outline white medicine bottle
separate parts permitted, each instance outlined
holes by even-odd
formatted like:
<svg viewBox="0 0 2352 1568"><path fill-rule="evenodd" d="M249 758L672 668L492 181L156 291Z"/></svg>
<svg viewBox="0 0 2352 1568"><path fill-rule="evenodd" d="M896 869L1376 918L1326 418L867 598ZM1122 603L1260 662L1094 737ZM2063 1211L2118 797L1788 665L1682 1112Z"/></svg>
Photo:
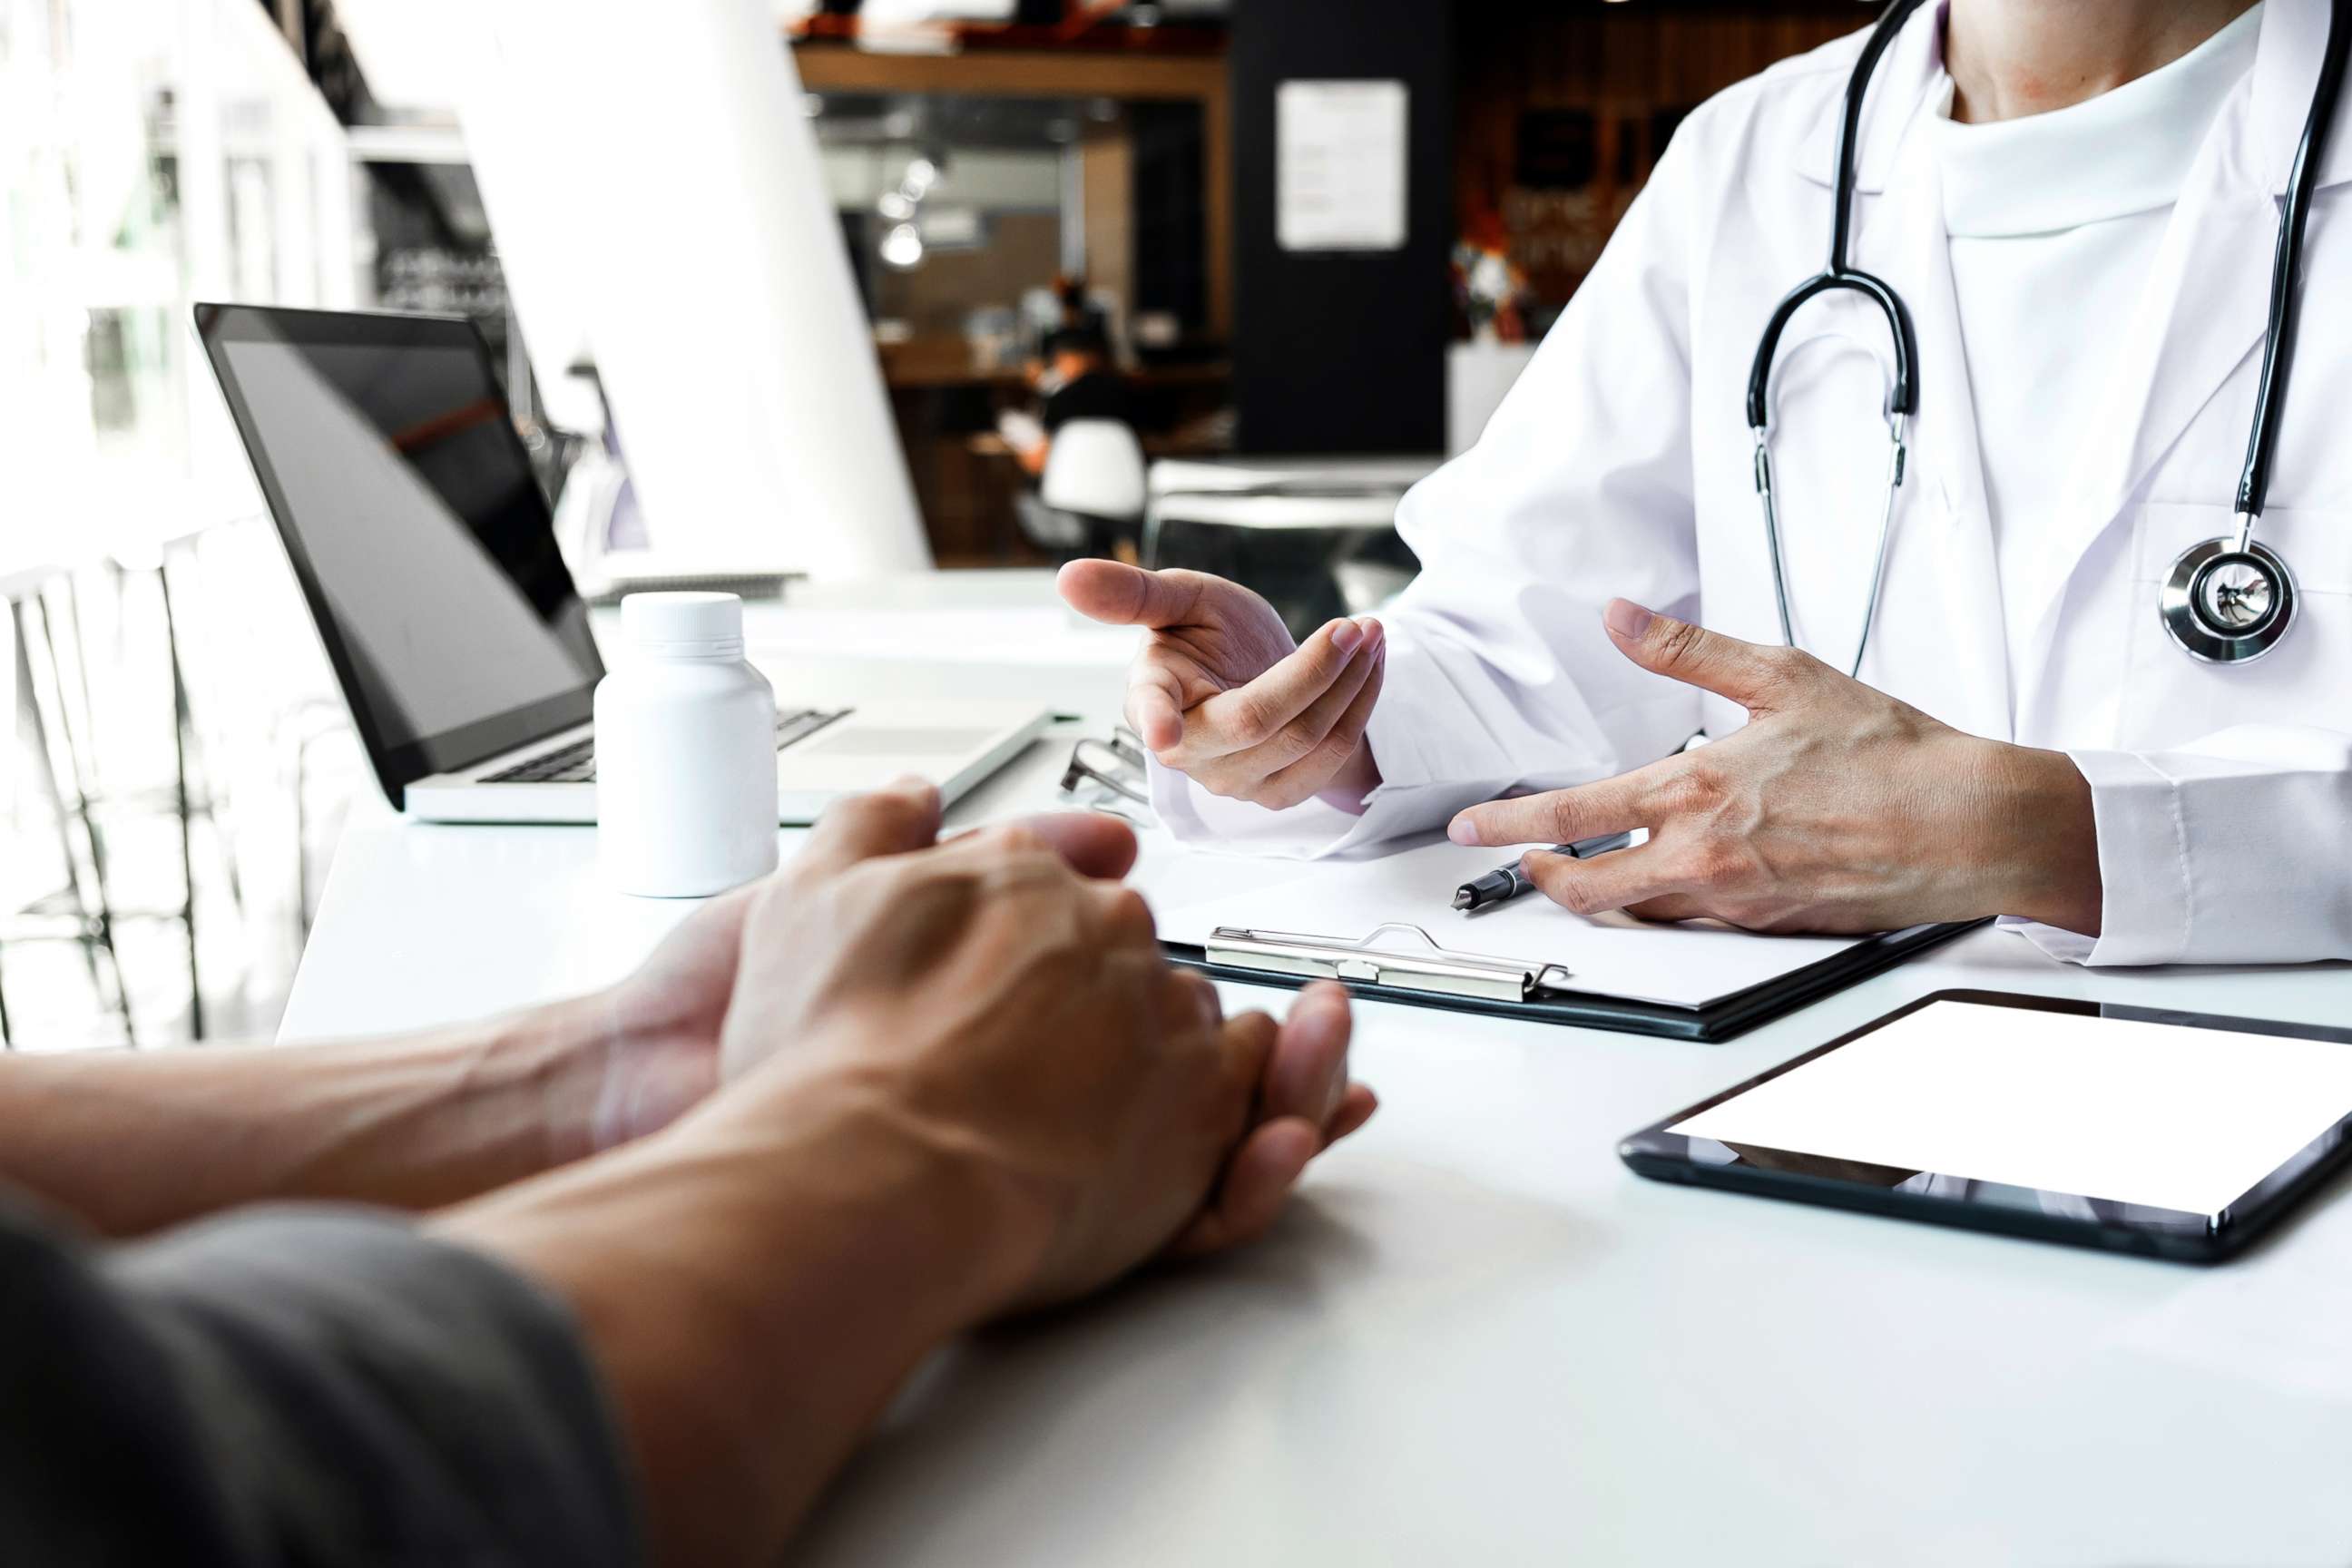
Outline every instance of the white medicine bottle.
<svg viewBox="0 0 2352 1568"><path fill-rule="evenodd" d="M774 698L768 681L743 658L742 603L732 594L673 592L627 595L620 605L625 647L594 694L594 738L600 856L606 879L623 892L653 897L695 897L717 893L763 875L778 865Z"/></svg>

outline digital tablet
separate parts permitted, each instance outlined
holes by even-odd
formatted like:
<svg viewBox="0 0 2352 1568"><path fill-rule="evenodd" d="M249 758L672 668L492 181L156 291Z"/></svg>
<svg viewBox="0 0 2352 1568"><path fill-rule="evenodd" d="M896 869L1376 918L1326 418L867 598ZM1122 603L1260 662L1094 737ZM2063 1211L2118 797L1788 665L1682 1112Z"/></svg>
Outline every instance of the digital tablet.
<svg viewBox="0 0 2352 1568"><path fill-rule="evenodd" d="M1633 1135L1620 1146L1623 1162L1646 1177L2192 1262L2234 1255L2352 1157L2352 1030L1978 991L1936 993Z"/></svg>

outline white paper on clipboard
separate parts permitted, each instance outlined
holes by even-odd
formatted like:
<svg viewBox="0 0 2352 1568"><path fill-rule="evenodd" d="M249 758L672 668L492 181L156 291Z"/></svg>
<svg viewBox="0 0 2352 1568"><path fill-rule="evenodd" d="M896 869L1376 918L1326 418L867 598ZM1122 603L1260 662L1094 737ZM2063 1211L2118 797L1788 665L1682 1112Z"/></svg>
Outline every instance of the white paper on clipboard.
<svg viewBox="0 0 2352 1568"><path fill-rule="evenodd" d="M1407 236L1409 89L1397 80L1294 80L1280 84L1276 93L1276 225L1278 244L1285 251L1391 251L1403 248Z"/></svg>
<svg viewBox="0 0 2352 1568"><path fill-rule="evenodd" d="M1471 916L1449 907L1454 889L1509 858L1510 851L1439 842L1359 861L1289 862L1192 859L1177 851L1139 868L1136 880L1152 902L1163 941L1203 945L1215 929L1226 926L1355 941L1389 923L1417 926L1443 949L1467 955L1514 959L1566 969L1565 987L1629 1000L1695 1009L1843 952L1864 938L1758 935L1701 921L1664 926L1621 915L1577 916L1533 894Z"/></svg>

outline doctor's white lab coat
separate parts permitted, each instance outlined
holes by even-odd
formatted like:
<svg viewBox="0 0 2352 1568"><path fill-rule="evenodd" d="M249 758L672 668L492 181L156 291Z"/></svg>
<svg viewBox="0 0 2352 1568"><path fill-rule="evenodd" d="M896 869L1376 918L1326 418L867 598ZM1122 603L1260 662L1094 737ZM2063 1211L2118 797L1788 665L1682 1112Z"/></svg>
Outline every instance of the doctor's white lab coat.
<svg viewBox="0 0 2352 1568"><path fill-rule="evenodd" d="M1861 127L1853 263L1889 280L1909 303L1919 342L1921 394L1863 679L1968 732L2068 752L2092 784L2105 907L2098 940L2028 926L2049 952L2098 964L2352 958L2352 126L2336 125L2306 236L2304 308L2260 537L2286 557L2301 589L2298 623L2268 658L2233 668L2197 664L2168 639L2157 615L2158 586L2185 546L2228 531L2252 408L2279 203L2310 100L2327 19L2322 0L2268 0L2252 74L2225 103L2187 180L2142 300L2050 297L2049 331L2105 338L2117 370L2114 394L2093 424L2049 433L2073 453L2066 523L2039 539L2038 602L2006 633L1935 166L1921 121L1936 111L1940 6L1923 6L1881 62ZM1780 640L1742 396L1758 335L1781 293L1822 266L1830 225L1836 121L1859 34L1729 89L1694 114L1478 446L1412 491L1398 520L1424 572L1392 609L1387 681L1367 731L1384 781L1359 818L1318 802L1280 813L1213 796L1154 763L1154 801L1175 831L1304 855L1342 850L1436 825L1473 802L1613 775L1746 721L1738 705L1635 669L1604 637L1601 607L1618 595L1746 639ZM1774 450L1793 616L1800 643L1843 668L1859 632L1886 477L1886 329L1867 305L1839 293L1804 306L1783 338L1772 390Z"/></svg>

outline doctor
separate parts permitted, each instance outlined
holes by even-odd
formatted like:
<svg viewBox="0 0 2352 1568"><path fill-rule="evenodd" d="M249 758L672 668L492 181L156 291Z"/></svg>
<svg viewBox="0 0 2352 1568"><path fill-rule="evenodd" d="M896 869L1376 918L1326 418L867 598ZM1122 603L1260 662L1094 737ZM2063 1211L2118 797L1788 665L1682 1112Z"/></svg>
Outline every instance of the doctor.
<svg viewBox="0 0 2352 1568"><path fill-rule="evenodd" d="M1332 623L1296 647L1264 602L1222 579L1088 561L1066 569L1063 593L1089 616L1150 628L1130 680L1129 715L1155 754L1155 801L1177 831L1318 855L1444 824L1457 842L1517 847L1645 826L1647 845L1588 861L1529 855L1541 889L1568 908L1826 931L2007 915L2049 952L2097 964L2352 957L2352 137L2324 114L2328 0L1945 0L1777 67L1716 97L1688 119L1587 281L1475 449L1412 490L1398 518L1424 570L1387 619ZM2276 250L2298 207L2312 214L2288 272L2284 331L2271 305ZM1822 274L1842 252L1759 353L1759 339L1790 289ZM1840 136L1850 85L1866 62L1848 158ZM2263 380L2274 381L2264 436L2249 440ZM2241 494L2250 445L2274 461ZM2291 183L2312 117L2319 155Z"/></svg>

